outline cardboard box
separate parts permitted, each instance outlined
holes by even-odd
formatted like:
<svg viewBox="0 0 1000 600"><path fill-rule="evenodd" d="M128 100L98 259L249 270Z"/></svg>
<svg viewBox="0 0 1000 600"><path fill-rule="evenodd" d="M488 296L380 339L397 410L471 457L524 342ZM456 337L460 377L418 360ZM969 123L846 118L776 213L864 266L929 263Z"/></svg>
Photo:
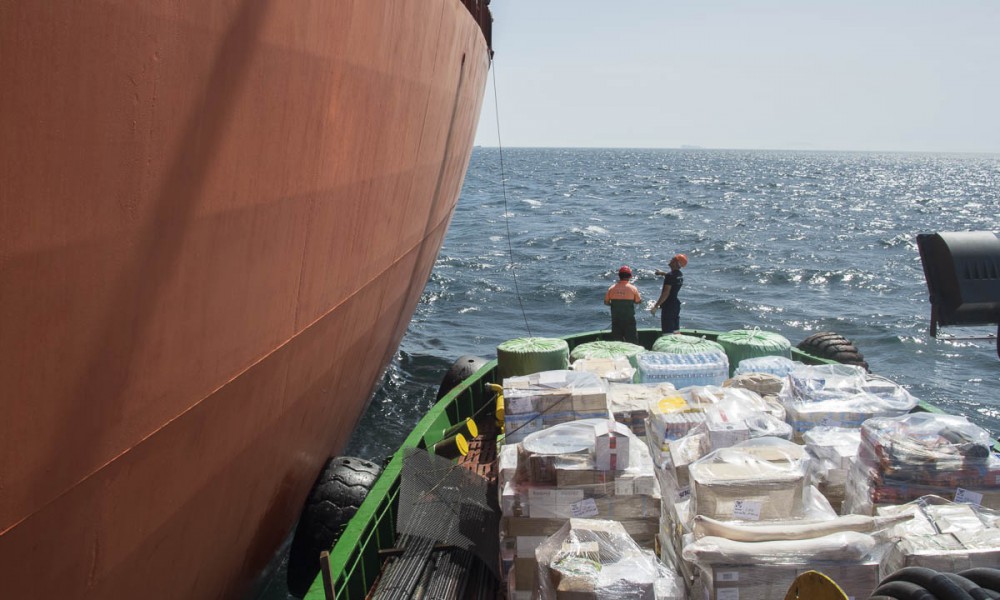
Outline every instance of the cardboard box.
<svg viewBox="0 0 1000 600"><path fill-rule="evenodd" d="M520 591L534 591L537 586L537 562L533 556L524 558L519 557L515 558L513 572L514 576L514 589Z"/></svg>
<svg viewBox="0 0 1000 600"><path fill-rule="evenodd" d="M660 504L658 499L648 496L637 495L623 496L588 496L587 490L580 488L576 489L548 488L528 488L528 516L532 518L565 518L628 519L659 518Z"/></svg>
<svg viewBox="0 0 1000 600"><path fill-rule="evenodd" d="M799 574L812 570L820 572L831 578L849 597L858 600L868 598L879 583L879 565L875 560L858 563L805 563L793 565L720 565L702 570L701 579L708 600L772 600L784 598L789 588Z"/></svg>
<svg viewBox="0 0 1000 600"><path fill-rule="evenodd" d="M740 421L732 422L719 422L709 419L706 423L707 427L709 444L712 449L727 448L750 439L749 429L745 422Z"/></svg>
<svg viewBox="0 0 1000 600"><path fill-rule="evenodd" d="M610 419L595 426L595 460L597 469L606 471L625 470L629 466L630 446L630 430L623 424Z"/></svg>
<svg viewBox="0 0 1000 600"><path fill-rule="evenodd" d="M786 472L769 474L767 479L760 478L749 472L746 466L738 464L702 462L691 466L689 472L694 513L722 520L740 519L749 520L772 520L800 517L804 511L805 474L791 468Z"/></svg>
<svg viewBox="0 0 1000 600"><path fill-rule="evenodd" d="M882 562L882 571L886 576L899 569L912 566L929 568L942 572L956 573L967 569L981 567L996 568L1000 563L1000 529L985 529L978 531L962 531L925 536L909 536L896 542L886 554Z"/></svg>
<svg viewBox="0 0 1000 600"><path fill-rule="evenodd" d="M500 522L501 533L506 537L537 536L550 536L558 531L566 523L567 519L515 517L503 516ZM623 519L617 520L640 547L651 549L655 548L655 537L659 530L658 518L648 518L644 519Z"/></svg>

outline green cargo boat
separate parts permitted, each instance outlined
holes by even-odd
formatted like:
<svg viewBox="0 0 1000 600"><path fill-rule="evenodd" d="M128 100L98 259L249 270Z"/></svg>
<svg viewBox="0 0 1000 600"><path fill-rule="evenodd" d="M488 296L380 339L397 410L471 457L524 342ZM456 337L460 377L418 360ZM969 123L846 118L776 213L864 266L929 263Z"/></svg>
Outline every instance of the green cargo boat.
<svg viewBox="0 0 1000 600"><path fill-rule="evenodd" d="M497 396L495 384L499 384L497 360L487 361L443 396L419 422L388 462L361 506L329 553L327 567L314 582L305 598L312 600L322 600L333 597L339 600L368 598L382 575L385 561L401 554L396 529L404 461L414 449L431 451L467 419L474 419L481 428L478 436L471 441L468 455L459 459L459 463L471 470L487 476L495 473L497 430L493 427ZM463 598L502 598L506 595L487 567L480 565L473 567L467 576ZM606 339L607 331L594 331L565 336L570 351L582 344ZM809 354L793 347L790 352L793 360L812 365L837 364L835 361ZM639 343L649 350L660 336L658 329L639 330ZM679 333L714 340L724 332L686 329ZM944 413L934 406L920 401L913 412ZM993 451L1000 451L1000 445L994 442ZM494 540L499 532L492 530Z"/></svg>

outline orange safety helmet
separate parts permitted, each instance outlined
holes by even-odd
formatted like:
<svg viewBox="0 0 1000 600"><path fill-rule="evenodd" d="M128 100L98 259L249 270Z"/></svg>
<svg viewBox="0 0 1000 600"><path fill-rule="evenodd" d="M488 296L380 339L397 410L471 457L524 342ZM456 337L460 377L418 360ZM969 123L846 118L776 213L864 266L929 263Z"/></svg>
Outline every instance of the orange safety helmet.
<svg viewBox="0 0 1000 600"><path fill-rule="evenodd" d="M688 264L688 260L686 255L678 253L672 258L677 261L680 267L684 267Z"/></svg>

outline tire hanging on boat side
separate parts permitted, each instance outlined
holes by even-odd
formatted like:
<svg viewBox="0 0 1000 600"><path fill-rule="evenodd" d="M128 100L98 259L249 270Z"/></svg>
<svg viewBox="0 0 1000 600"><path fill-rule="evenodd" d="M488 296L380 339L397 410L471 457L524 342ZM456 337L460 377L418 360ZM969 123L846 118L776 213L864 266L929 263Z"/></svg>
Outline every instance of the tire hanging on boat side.
<svg viewBox="0 0 1000 600"><path fill-rule="evenodd" d="M336 542L378 478L382 468L370 461L351 457L334 457L327 462L309 494L294 535L289 554L287 574L287 584L290 593L297 597L303 597L318 574L320 552L330 549Z"/></svg>
<svg viewBox="0 0 1000 600"><path fill-rule="evenodd" d="M833 332L819 332L806 338L797 345L797 349L817 357L832 360L845 364L857 366L869 371L869 366L863 355L852 342L840 334Z"/></svg>
<svg viewBox="0 0 1000 600"><path fill-rule="evenodd" d="M488 362L487 360L476 356L468 355L464 355L455 361L443 378L439 387L436 399L439 400L463 381L477 371Z"/></svg>

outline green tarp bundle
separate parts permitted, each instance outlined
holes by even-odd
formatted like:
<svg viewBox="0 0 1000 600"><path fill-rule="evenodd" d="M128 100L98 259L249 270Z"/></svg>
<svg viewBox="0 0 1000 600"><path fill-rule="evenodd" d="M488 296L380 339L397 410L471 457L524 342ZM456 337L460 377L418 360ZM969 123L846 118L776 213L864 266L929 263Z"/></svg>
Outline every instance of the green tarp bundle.
<svg viewBox="0 0 1000 600"><path fill-rule="evenodd" d="M725 352L724 348L720 344L704 338L689 335L677 334L668 334L660 337L655 341L652 347L652 351L657 352L662 352L674 354L687 354L716 351Z"/></svg>
<svg viewBox="0 0 1000 600"><path fill-rule="evenodd" d="M719 335L716 340L724 349L729 359L731 375L740 362L745 359L766 356L780 356L791 359L791 344L786 338L778 333L756 330L734 330Z"/></svg>
<svg viewBox="0 0 1000 600"><path fill-rule="evenodd" d="M569 348L566 340L555 338L543 338L533 337L512 339L504 342L497 347L498 375L502 382L504 378L546 371L567 369L569 365Z"/></svg>
<svg viewBox="0 0 1000 600"><path fill-rule="evenodd" d="M575 347L570 355L571 360L598 358L617 358L622 357L629 358L640 353L645 352L645 348L639 345L625 342L615 341L595 341L582 344Z"/></svg>

